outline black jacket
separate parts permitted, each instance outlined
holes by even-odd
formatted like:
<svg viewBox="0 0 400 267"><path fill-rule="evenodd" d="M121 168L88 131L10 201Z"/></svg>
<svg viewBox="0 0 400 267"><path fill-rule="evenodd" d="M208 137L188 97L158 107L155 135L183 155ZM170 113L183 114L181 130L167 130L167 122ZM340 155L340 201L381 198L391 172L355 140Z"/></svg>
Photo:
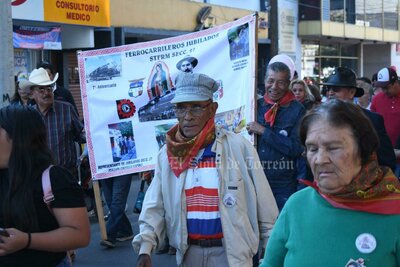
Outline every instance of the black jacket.
<svg viewBox="0 0 400 267"><path fill-rule="evenodd" d="M394 172L396 168L396 159L394 149L386 131L384 124L384 118L379 114L363 108L362 109L365 115L369 118L372 123L379 138L379 146L377 152L378 159L379 165L387 166L391 168Z"/></svg>

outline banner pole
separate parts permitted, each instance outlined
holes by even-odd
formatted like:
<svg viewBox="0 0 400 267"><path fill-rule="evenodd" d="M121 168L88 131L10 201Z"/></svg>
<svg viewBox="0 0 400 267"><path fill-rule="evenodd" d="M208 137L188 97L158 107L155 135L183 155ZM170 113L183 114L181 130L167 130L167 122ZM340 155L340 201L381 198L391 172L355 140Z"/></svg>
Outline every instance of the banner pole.
<svg viewBox="0 0 400 267"><path fill-rule="evenodd" d="M101 198L99 185L99 181L95 180L97 181L93 181L94 196L95 198L96 207L98 219L101 237L103 241L107 239L107 235L105 223L104 216L103 208Z"/></svg>
<svg viewBox="0 0 400 267"><path fill-rule="evenodd" d="M258 20L259 16L257 11L254 15L256 19L255 20L255 43L254 41L255 47L255 60L254 67L255 65L254 72L254 80L255 78L254 85L254 108L254 113L253 115L255 119L256 122L257 120L257 104L258 100L257 96L258 86L258 61ZM258 139L255 134L254 137L254 146L257 147L257 139Z"/></svg>

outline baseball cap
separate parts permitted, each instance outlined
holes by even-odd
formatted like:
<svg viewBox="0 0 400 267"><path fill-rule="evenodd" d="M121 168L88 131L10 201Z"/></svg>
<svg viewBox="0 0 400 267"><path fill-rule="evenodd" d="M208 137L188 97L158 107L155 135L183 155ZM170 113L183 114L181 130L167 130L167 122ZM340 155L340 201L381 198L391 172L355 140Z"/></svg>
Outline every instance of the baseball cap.
<svg viewBox="0 0 400 267"><path fill-rule="evenodd" d="M385 87L397 80L398 80L398 76L395 70L391 68L385 67L386 68L382 68L377 74L377 79L374 83L374 86L377 87Z"/></svg>

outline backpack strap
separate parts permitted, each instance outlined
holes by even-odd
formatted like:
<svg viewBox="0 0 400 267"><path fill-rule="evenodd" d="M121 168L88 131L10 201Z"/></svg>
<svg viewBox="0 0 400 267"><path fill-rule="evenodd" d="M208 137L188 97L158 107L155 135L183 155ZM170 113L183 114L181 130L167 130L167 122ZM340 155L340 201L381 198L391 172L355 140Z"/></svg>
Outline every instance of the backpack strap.
<svg viewBox="0 0 400 267"><path fill-rule="evenodd" d="M42 178L42 185L43 191L44 197L43 195L43 200L48 207L51 212L50 202L54 201L55 198L54 197L52 190L49 172L50 172L50 170L53 165L50 165L48 168L43 171Z"/></svg>

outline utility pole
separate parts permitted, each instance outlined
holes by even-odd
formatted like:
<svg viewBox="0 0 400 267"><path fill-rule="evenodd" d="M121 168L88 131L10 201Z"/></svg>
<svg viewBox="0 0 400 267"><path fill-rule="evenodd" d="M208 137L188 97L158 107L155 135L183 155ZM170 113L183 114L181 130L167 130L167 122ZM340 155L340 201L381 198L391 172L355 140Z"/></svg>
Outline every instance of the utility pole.
<svg viewBox="0 0 400 267"><path fill-rule="evenodd" d="M278 44L279 35L278 28L278 0L270 0L269 2L270 6L270 10L269 23L270 26L269 31L269 35L271 42L270 48L271 58L276 55L277 55L279 51Z"/></svg>
<svg viewBox="0 0 400 267"><path fill-rule="evenodd" d="M1 43L0 53L0 108L5 106L10 103L10 99L13 94L15 89L14 76L14 58L13 54L12 25L11 0L6 1L0 1L0 45Z"/></svg>

